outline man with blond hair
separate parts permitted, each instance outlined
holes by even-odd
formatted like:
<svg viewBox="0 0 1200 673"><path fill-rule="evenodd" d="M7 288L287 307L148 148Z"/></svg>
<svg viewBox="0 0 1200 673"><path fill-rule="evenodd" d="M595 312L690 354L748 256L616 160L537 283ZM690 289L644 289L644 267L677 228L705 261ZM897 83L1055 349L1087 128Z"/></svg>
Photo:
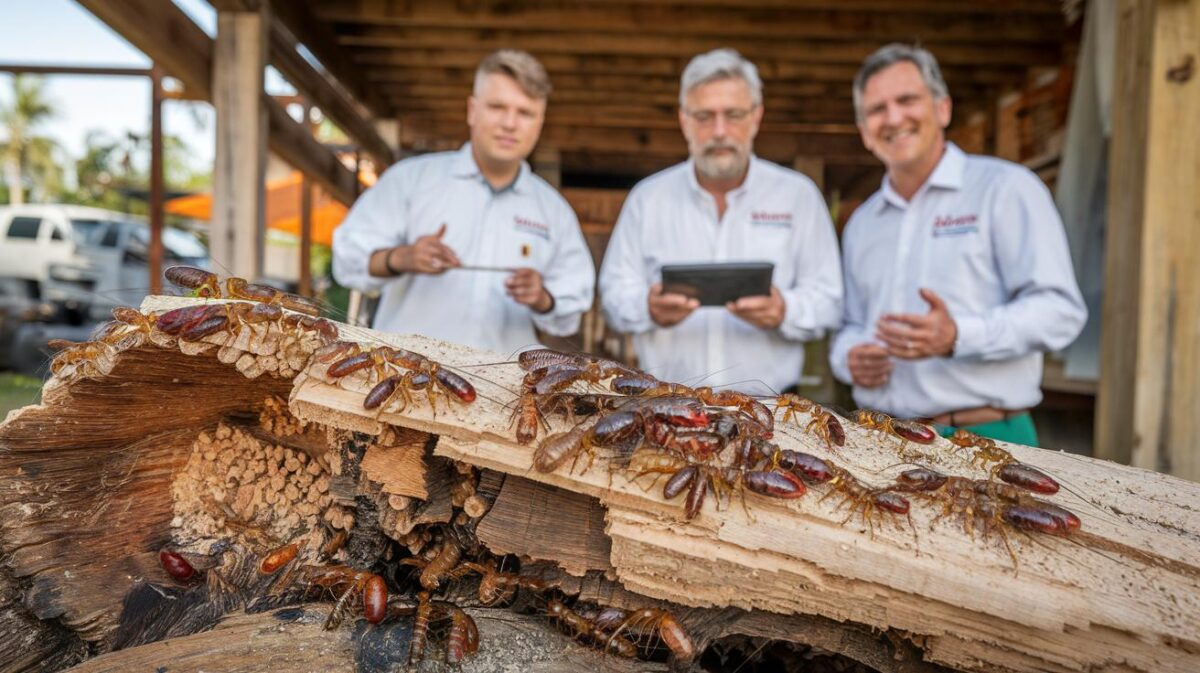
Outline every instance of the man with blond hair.
<svg viewBox="0 0 1200 673"><path fill-rule="evenodd" d="M531 55L521 51L501 50L486 57L479 65L466 111L471 140L457 151L418 156L396 163L358 200L334 235L334 275L338 282L354 289L383 291L374 326L384 331L410 332L507 353L536 344L534 326L548 334L562 337L577 331L582 313L592 305L595 272L576 217L564 198L532 171L526 161L540 136L551 86L543 66ZM494 269L514 269L506 276Z"/></svg>
<svg viewBox="0 0 1200 673"><path fill-rule="evenodd" d="M763 117L762 84L755 66L732 49L718 49L695 57L682 74L679 119L691 159L639 182L627 198L605 255L600 276L601 297L610 322L618 330L632 333L642 368L663 380L735 387L748 392L772 394L794 387L800 379L804 355L803 344L838 326L841 310L841 276L835 232L820 191L807 176L753 156L753 143ZM662 290L661 269L664 264L763 261L775 264L769 295L748 296L718 307L701 307L696 299Z"/></svg>
<svg viewBox="0 0 1200 673"><path fill-rule="evenodd" d="M1038 437L1028 409L1041 401L1042 351L1065 348L1082 329L1087 314L1073 272L1064 229L1048 189L1034 173L1022 166L995 158L967 155L944 136L951 117L951 99L937 63L930 51L901 44L890 44L869 55L855 79L852 92L862 141L887 169L881 188L854 212L843 235L846 296L844 326L833 342L830 357L835 376L853 385L856 403L901 417L930 417L946 435L958 428L996 439L1036 446Z"/></svg>

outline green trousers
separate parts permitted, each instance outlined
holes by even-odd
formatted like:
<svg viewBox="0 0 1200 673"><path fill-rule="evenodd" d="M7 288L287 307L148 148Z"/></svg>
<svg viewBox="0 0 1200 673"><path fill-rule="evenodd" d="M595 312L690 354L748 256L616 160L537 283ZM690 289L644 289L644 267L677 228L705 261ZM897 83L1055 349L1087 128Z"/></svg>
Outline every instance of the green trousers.
<svg viewBox="0 0 1200 673"><path fill-rule="evenodd" d="M1007 419L976 425L962 426L967 430L981 436L1027 446L1038 446L1038 439L1036 429L1030 414L1024 413ZM943 437L950 437L959 428L939 425L937 429Z"/></svg>

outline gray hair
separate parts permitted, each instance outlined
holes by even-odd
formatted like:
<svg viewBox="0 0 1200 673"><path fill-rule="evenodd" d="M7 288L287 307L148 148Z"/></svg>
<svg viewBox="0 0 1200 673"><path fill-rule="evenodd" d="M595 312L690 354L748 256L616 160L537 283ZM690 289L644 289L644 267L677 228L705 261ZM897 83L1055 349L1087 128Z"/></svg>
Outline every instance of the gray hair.
<svg viewBox="0 0 1200 673"><path fill-rule="evenodd" d="M687 94L698 86L713 81L730 78L740 78L748 85L754 106L762 105L762 82L755 65L743 57L735 49L723 48L695 56L684 69L681 79L680 106L685 107Z"/></svg>
<svg viewBox="0 0 1200 673"><path fill-rule="evenodd" d="M949 96L948 88L942 75L936 59L930 52L920 47L897 43L892 43L880 48L866 59L854 78L852 91L854 107L857 121L862 122L864 118L864 111L862 107L863 92L869 79L878 72L894 64L906 61L915 65L935 101Z"/></svg>
<svg viewBox="0 0 1200 673"><path fill-rule="evenodd" d="M549 77L542 64L533 56L527 52L513 49L501 49L486 56L476 70L473 91L476 96L482 90L483 80L490 74L503 74L515 80L520 88L531 98L545 100L552 90Z"/></svg>

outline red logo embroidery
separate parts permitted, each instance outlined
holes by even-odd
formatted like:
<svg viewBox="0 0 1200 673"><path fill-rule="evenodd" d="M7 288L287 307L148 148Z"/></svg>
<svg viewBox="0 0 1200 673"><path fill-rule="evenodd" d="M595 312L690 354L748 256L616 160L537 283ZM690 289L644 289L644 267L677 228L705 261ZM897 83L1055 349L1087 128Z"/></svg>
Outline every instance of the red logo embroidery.
<svg viewBox="0 0 1200 673"><path fill-rule="evenodd" d="M545 224L519 216L514 216L514 225L517 228L536 235L548 240L550 236L549 227Z"/></svg>
<svg viewBox="0 0 1200 673"><path fill-rule="evenodd" d="M754 225L763 225L781 227L791 227L793 216L791 212L786 211L780 212L756 211L751 211L751 223Z"/></svg>

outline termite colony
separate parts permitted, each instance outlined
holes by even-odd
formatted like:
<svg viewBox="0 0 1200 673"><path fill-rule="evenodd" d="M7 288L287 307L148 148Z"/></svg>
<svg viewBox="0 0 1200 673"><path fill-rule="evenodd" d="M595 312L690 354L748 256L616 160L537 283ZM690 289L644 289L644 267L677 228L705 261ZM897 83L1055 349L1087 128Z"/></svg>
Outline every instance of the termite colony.
<svg viewBox="0 0 1200 673"><path fill-rule="evenodd" d="M762 402L738 391L695 388L664 382L622 364L592 356L542 349L523 352L517 362L526 373L512 415L516 441L531 444L548 424L545 416L558 414L574 425L571 429L544 437L533 452L532 464L539 471L590 469L600 448L606 451L611 469L620 469L633 481L667 478L661 492L668 501L684 495L684 519L691 520L699 514L710 491L718 509L737 496L748 513L745 492L787 500L802 498L813 485L825 489L820 501L835 497L849 511L843 524L857 515L872 535L887 516L897 525L913 528L910 497L929 503L937 510L934 521L954 516L969 536L999 537L1016 567L1017 557L1009 541L1012 531L1066 536L1080 529L1078 516L1035 495L1054 495L1060 486L1049 475L1017 461L994 442L961 430L950 440L957 450L974 449L968 465L988 471L985 478L952 477L921 464L929 454L911 449L912 445L932 445L939 437L930 425L864 409L846 419L805 398L785 394L774 400L775 412ZM846 443L846 423L890 441L902 461L917 464L888 483L869 484L831 459L781 447L772 441L776 415L815 437L834 456ZM580 382L591 387L583 392L571 388Z"/></svg>
<svg viewBox="0 0 1200 673"><path fill-rule="evenodd" d="M197 435L186 464L171 486L174 511L170 543L158 552L163 571L188 591L233 590L249 609L268 609L315 598L333 601L324 628L361 618L374 625L408 619L412 625L408 670L415 670L432 639L443 643L447 663L458 663L480 647L475 621L460 606L465 591L474 606L497 606L511 602L519 591L534 595L534 611L582 643L620 656L658 655L660 643L678 657L692 657L690 641L668 612L650 608L629 612L580 603L514 571L515 560L494 559L474 538L473 527L490 507L490 499L477 492L479 472L467 464L455 464L446 515L426 520L412 516L427 504L413 497L383 493L364 496L359 471L365 447L396 443L399 431L387 426L374 441L300 420L289 413L285 400L267 396L255 417L229 417ZM57 343L61 350L51 367L61 381L108 376L121 352L149 344L193 355L208 354L251 379L261 375L290 379L316 357L337 378L356 374L373 378L367 408L403 408L415 402L468 404L475 400L474 388L462 376L419 354L381 346L370 348L338 340L337 326L319 317L315 306L306 300L232 277L221 283L214 274L190 267L172 267L165 275L197 297L222 300L154 313L119 307L89 343Z"/></svg>
<svg viewBox="0 0 1200 673"><path fill-rule="evenodd" d="M130 306L113 309L113 320L100 327L91 341L76 343L53 339L49 346L59 351L50 365L55 376L66 381L104 376L111 372L117 353L151 343L162 348L177 348L185 354L196 355L216 349L217 360L225 364L233 364L246 378L254 378L265 373L289 379L306 366L313 352L336 340L339 333L334 323L319 317L319 308L309 300L237 278L227 279L223 293L215 274L197 268L176 266L167 269L165 277L199 297L231 300L185 307L154 314L144 314Z"/></svg>
<svg viewBox="0 0 1200 673"><path fill-rule="evenodd" d="M202 432L193 444L187 465L172 485L176 517L172 522L178 540L241 538L248 547L257 549L259 554L299 538L308 531L327 529L329 534L305 536L303 546L313 552L340 532L350 530L354 524L353 512L335 502L330 489L331 471L325 454L310 455L304 450L269 441L261 436L283 438L304 432L304 424L287 413L282 401L274 397L266 399L259 421L260 437L251 429L222 422L212 431Z"/></svg>
<svg viewBox="0 0 1200 673"><path fill-rule="evenodd" d="M255 559L255 599L271 602L323 598L334 600L324 626L334 628L351 616L377 625L404 618L414 624L408 666L421 662L427 638L444 641L447 661L455 664L479 648L478 629L464 608L463 591L473 596L466 606L504 606L522 594L536 597L537 610L573 638L614 656L648 656L661 644L677 659L695 654L688 636L670 613L654 608L624 611L577 602L518 572L510 558L494 558L474 537L474 527L491 506L473 466L454 465L445 516L422 520L412 514L428 505L410 496L367 492L356 470L370 441L302 422L289 414L284 400L267 398L254 425L249 419L226 420L197 437L186 467L175 483L174 543L159 555L165 572L178 581L195 584L196 575L224 573L228 554ZM1077 516L1032 494L1052 495L1059 487L1048 475L1021 463L990 441L960 432L950 442L973 453L961 462L986 472L984 479L952 476L922 465L905 470L888 483L868 483L837 463L850 427L888 438L906 463L926 455L908 448L940 441L930 426L863 410L850 419L802 398L785 395L765 402L740 392L668 383L613 360L540 348L522 353L517 362L525 373L511 420L517 442L534 447L531 464L540 472L587 470L602 452L608 465L648 489L665 478L662 494L667 501L683 496L683 518L697 518L711 491L718 509L737 499L748 514L747 493L795 501L814 488L848 512L844 523L857 516L872 533L885 521L912 528L910 499L931 503L937 519L953 517L969 535L999 536L1016 564L1009 534L1017 531L1065 536L1080 528ZM336 326L320 318L306 300L232 278L221 284L213 273L176 266L167 277L201 297L227 299L153 314L120 308L90 343L68 345L51 366L59 379L106 376L120 351L149 344L190 354L209 353L247 376L290 377L307 368L335 384L367 389L362 406L377 415L425 404L433 411L476 401L475 387L458 372L412 350L339 340ZM777 421L813 436L829 457L783 448L773 441ZM563 417L571 429L552 433L547 417ZM387 427L374 443L391 446L397 432Z"/></svg>
<svg viewBox="0 0 1200 673"><path fill-rule="evenodd" d="M261 602L272 608L307 599L325 597L334 602L324 622L327 630L359 617L374 625L408 619L412 624L408 670L413 670L427 654L429 641L442 643L446 663L457 664L479 648L478 627L463 607L505 606L523 597L519 609L540 614L579 642L620 657L655 656L659 643L677 657L691 658L694 653L689 638L669 612L654 608L626 611L575 602L538 579L515 572L516 560L495 558L475 539L474 528L490 507L491 497L480 491L478 470L462 462L449 467L448 512L431 523L405 526L398 520L420 509L421 502L395 494L375 501L369 518L390 541L379 536L382 548L372 561L362 562L352 549L355 535L371 538L351 511L364 505L357 497L352 507L342 506L332 481L360 468L366 450L400 444L401 431L389 427L375 440L350 437L292 417L281 399L265 399L255 428L222 423L197 438L186 467L173 484L176 514L173 524L174 543L160 551L160 562L167 573L181 583L195 584L200 576L224 573L241 556L255 559L255 574L238 589L252 593L250 608ZM314 453L315 437L325 437L327 450ZM371 490L360 485L355 494ZM292 441L309 449L292 448Z"/></svg>

